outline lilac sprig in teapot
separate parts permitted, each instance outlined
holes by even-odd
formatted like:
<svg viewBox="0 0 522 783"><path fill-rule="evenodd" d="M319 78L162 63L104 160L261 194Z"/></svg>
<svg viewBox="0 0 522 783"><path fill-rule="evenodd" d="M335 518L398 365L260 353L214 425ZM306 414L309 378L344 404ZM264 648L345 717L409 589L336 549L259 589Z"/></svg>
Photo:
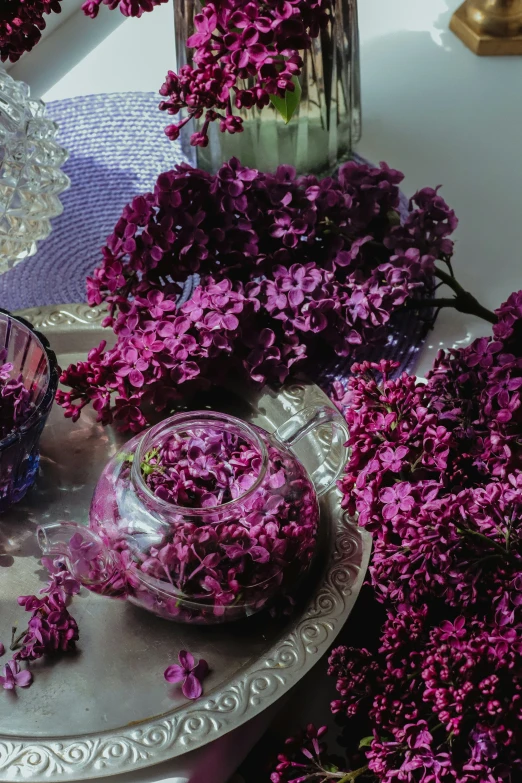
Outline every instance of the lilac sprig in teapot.
<svg viewBox="0 0 522 783"><path fill-rule="evenodd" d="M104 595L126 599L162 617L182 622L208 624L238 619L256 613L282 591L294 587L309 569L316 549L319 518L318 496L331 487L344 466L346 430L342 417L331 407L303 409L272 434L229 415L206 411L178 413L128 442L107 464L96 487L91 505L88 528L69 521L40 526L37 539L45 556L64 557L71 572L88 589ZM343 455L335 465L327 458L310 477L291 449L306 434L327 422L332 427L332 453Z"/></svg>

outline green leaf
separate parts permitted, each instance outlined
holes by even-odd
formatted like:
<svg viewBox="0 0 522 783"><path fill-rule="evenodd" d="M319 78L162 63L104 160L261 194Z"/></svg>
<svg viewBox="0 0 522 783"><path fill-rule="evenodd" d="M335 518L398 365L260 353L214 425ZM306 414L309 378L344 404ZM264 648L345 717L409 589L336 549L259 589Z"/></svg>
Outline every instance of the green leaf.
<svg viewBox="0 0 522 783"><path fill-rule="evenodd" d="M369 747L374 739L373 735L369 735L371 736L367 736L362 739L361 740L359 744L359 749L365 747Z"/></svg>
<svg viewBox="0 0 522 783"><path fill-rule="evenodd" d="M387 212L387 217L390 226L396 226L400 225L401 221L400 214L395 210L391 210Z"/></svg>
<svg viewBox="0 0 522 783"><path fill-rule="evenodd" d="M288 124L295 112L299 104L301 97L302 89L298 78L295 76L291 78L294 85L294 91L289 91L287 90L282 98L277 95L270 95L270 101L282 117L285 123Z"/></svg>

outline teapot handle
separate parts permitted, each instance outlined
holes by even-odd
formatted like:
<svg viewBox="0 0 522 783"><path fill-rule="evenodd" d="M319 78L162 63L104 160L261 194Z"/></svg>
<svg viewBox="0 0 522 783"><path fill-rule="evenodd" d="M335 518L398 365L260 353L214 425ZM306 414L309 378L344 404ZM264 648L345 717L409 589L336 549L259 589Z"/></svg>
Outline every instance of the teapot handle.
<svg viewBox="0 0 522 783"><path fill-rule="evenodd" d="M303 409L294 415L278 428L273 435L285 446L292 448L306 435L328 423L331 428L331 440L327 449L323 450L324 456L323 460L310 475L318 496L323 494L332 487L342 472L347 462L348 454L345 444L349 435L345 421L337 410L328 406L312 406Z"/></svg>

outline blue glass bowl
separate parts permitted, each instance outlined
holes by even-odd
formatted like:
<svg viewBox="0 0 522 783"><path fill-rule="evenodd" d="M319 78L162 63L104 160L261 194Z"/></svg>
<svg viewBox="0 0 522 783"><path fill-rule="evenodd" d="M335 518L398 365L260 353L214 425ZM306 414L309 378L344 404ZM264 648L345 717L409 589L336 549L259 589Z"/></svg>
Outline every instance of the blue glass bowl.
<svg viewBox="0 0 522 783"><path fill-rule="evenodd" d="M35 409L25 421L0 441L0 513L5 511L12 504L20 501L35 480L38 470L40 456L39 451L39 441L54 400L59 378L59 370L55 354L50 348L47 339L33 329L30 323L5 311L0 308L0 350L4 349L8 352L5 361L13 363L13 376L22 375L25 386L29 390Z"/></svg>

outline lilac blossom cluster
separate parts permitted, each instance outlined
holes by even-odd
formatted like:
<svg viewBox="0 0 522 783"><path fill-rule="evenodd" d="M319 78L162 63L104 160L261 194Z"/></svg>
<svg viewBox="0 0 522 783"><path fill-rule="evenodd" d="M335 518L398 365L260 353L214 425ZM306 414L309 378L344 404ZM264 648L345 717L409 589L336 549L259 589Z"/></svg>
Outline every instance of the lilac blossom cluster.
<svg viewBox="0 0 522 783"><path fill-rule="evenodd" d="M14 430L26 421L35 408L30 390L25 387L22 374L12 378L13 364L5 361L7 354L5 349L0 352L0 440L6 437Z"/></svg>
<svg viewBox="0 0 522 783"><path fill-rule="evenodd" d="M517 574L521 569L518 522L522 493L521 453L519 444L522 415L522 294L515 292L497 312L492 338L481 338L465 349L439 354L425 384L406 374L394 381L388 376L394 367L389 363L359 365L340 401L345 410L350 433L350 459L341 484L346 508L358 514L358 522L376 536L371 575L383 600L418 605L435 595L456 610L465 607L475 612L493 608L499 623L505 613L509 621L518 590ZM381 374L381 383L374 376L375 370Z"/></svg>
<svg viewBox="0 0 522 783"><path fill-rule="evenodd" d="M0 59L3 63L7 60L15 62L26 52L31 51L41 38L41 32L46 26L44 15L61 12L61 0L16 0L3 0L0 4Z"/></svg>
<svg viewBox="0 0 522 783"><path fill-rule="evenodd" d="M187 114L180 122L167 126L166 133L171 140L177 139L183 126L194 118L203 120L201 128L191 135L191 144L195 146L208 146L208 125L218 120L221 132L235 133L243 131L243 118L234 110L262 109L269 105L273 95L282 98L296 90L296 82L303 68L302 52L310 48L312 42L328 24L331 17L331 0L293 0L289 2L230 0L218 0L205 4L194 18L195 33L187 39L187 47L194 50L191 64L181 67L178 73L169 71L159 93L166 99L160 103L160 108L175 116L185 109Z"/></svg>
<svg viewBox="0 0 522 783"><path fill-rule="evenodd" d="M374 533L374 549L370 571L374 600L383 605L386 614L375 649L339 647L330 654L329 674L336 678L338 697L330 707L350 727L366 724L368 736L360 744L367 763L345 779L350 780L363 772L384 783L400 780L410 783L504 783L522 778L522 292L517 292L497 310L492 338L481 338L465 349L440 353L425 384L405 375L393 381L391 363L362 364L338 396L349 426L350 459L341 485L345 507L358 515L359 524ZM321 776L301 748L299 776L291 766L278 770L272 781L330 780L331 774Z"/></svg>
<svg viewBox="0 0 522 783"><path fill-rule="evenodd" d="M193 16L194 32L187 40L186 46L193 50L192 63L181 67L178 73L169 70L160 91L162 98L160 109L174 116L185 110L186 116L181 120L168 126L165 131L170 140L178 139L182 128L192 119L202 120L200 129L191 134L191 145L208 146L208 128L211 122L219 122L220 132L237 133L243 131L243 118L239 115L240 110L263 109L272 101L276 106L290 94L298 95L298 80L304 65L302 55L328 25L332 18L331 0L288 0L282 3L271 0L217 0L202 4L201 11ZM168 0L86 0L81 7L86 15L95 19L102 4L112 10L117 8L126 16L138 17Z"/></svg>
<svg viewBox="0 0 522 783"><path fill-rule="evenodd" d="M291 374L354 352L358 347L385 341L390 317L432 282L435 259L450 259L456 218L435 190L425 189L412 198L410 214L402 226L398 214L400 173L383 164L378 168L352 162L341 166L336 176L320 180L312 176L297 178L291 167L281 167L272 175L245 168L233 158L213 176L184 164L159 176L154 192L136 198L126 207L103 251L103 261L88 281L88 300L91 305L109 304L109 314L104 323L116 332L116 346L107 350L104 342L90 352L86 361L68 367L60 380L71 389L58 392L57 401L75 421L86 404L92 402L101 422L139 432L159 412L164 414L198 387L237 374L258 384L280 384ZM178 305L182 284L190 274L199 274L199 282L190 300Z"/></svg>
<svg viewBox="0 0 522 783"><path fill-rule="evenodd" d="M20 669L20 662L30 663L43 657L74 650L75 644L79 637L77 624L68 611L66 604L69 597L79 592L80 584L69 572L62 561L42 558L42 563L50 573L49 583L40 591L40 597L33 595L19 597L18 602L26 611L31 613L27 628L16 640L13 633L11 648L14 652L11 659L4 665L3 674L0 678L0 684L4 689L12 690L18 687L28 687L33 681L32 673L27 669ZM6 652L4 646L0 645L0 656Z"/></svg>
<svg viewBox="0 0 522 783"><path fill-rule="evenodd" d="M93 19L97 17L100 9L101 5L106 5L111 10L118 8L124 16L141 17L144 12L150 12L157 6L169 1L167 0L85 0L82 5L82 9L85 14Z"/></svg>
<svg viewBox="0 0 522 783"><path fill-rule="evenodd" d="M244 439L232 433L210 429L202 430L197 429L186 434L174 433L157 449L152 449L140 467L146 484L157 497L175 505L192 508L205 508L218 506L239 498L251 488L260 474L262 459L261 453ZM281 468L279 473L272 478L272 485L284 484L284 472Z"/></svg>

